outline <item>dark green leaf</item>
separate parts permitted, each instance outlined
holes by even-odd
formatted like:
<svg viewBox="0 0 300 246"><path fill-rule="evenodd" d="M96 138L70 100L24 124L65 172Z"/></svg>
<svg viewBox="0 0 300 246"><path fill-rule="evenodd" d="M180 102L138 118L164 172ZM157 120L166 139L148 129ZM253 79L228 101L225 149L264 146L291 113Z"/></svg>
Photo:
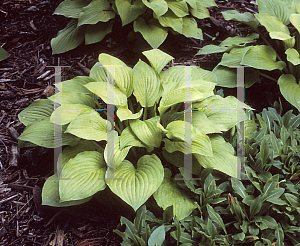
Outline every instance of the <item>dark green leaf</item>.
<svg viewBox="0 0 300 246"><path fill-rule="evenodd" d="M285 193L285 195L284 193L285 197L290 204L294 207L300 207L299 196L298 194L298 197L297 197L289 193Z"/></svg>
<svg viewBox="0 0 300 246"><path fill-rule="evenodd" d="M276 230L275 231L275 236L277 240L276 242L276 246L281 246L285 245L283 244L284 240L283 242L284 238L284 234L282 228L280 224L278 224L278 226Z"/></svg>
<svg viewBox="0 0 300 246"><path fill-rule="evenodd" d="M160 225L162 226L157 227L152 233L148 241L148 245L151 246L161 246L165 240L165 230L164 225Z"/></svg>
<svg viewBox="0 0 300 246"><path fill-rule="evenodd" d="M286 112L282 118L282 121L283 125L287 128L289 127L289 123L291 119L292 115L292 110L288 110L290 111Z"/></svg>
<svg viewBox="0 0 300 246"><path fill-rule="evenodd" d="M267 141L265 140L267 139L264 139L261 144L260 147L260 157L263 165L265 165L269 155L269 145Z"/></svg>
<svg viewBox="0 0 300 246"><path fill-rule="evenodd" d="M212 222L211 219L208 218L207 227L208 234L210 235L212 239L214 239L217 232L217 230L215 226Z"/></svg>
<svg viewBox="0 0 300 246"><path fill-rule="evenodd" d="M206 205L209 216L211 219L213 221L219 225L224 231L226 235L227 233L227 232L224 224L222 219L220 215L214 211L214 210L211 206L207 204L208 205Z"/></svg>
<svg viewBox="0 0 300 246"><path fill-rule="evenodd" d="M260 212L262 205L262 198L260 194L259 196L252 201L250 207L250 218L252 218L257 214Z"/></svg>
<svg viewBox="0 0 300 246"><path fill-rule="evenodd" d="M263 202L265 200L271 195L278 184L279 178L279 174L275 174L277 175L272 176L267 182L264 186L263 190L263 194L262 198Z"/></svg>
<svg viewBox="0 0 300 246"><path fill-rule="evenodd" d="M243 198L244 198L248 195L244 186L242 182L236 179L232 179L231 181L232 183L232 187L237 194Z"/></svg>

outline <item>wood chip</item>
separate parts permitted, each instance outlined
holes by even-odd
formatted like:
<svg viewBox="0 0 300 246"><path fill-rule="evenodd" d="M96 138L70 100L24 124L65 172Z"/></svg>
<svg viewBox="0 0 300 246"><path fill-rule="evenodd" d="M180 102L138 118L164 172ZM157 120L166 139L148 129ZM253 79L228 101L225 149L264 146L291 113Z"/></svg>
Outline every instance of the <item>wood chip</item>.
<svg viewBox="0 0 300 246"><path fill-rule="evenodd" d="M9 165L12 166L17 167L18 165L19 152L19 148L15 145L12 145L11 150L11 154L9 162Z"/></svg>

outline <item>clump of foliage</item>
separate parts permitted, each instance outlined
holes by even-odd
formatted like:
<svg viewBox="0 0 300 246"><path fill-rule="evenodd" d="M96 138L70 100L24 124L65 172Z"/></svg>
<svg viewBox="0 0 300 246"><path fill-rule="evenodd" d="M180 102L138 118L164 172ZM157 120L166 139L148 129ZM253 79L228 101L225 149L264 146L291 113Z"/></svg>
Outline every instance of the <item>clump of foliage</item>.
<svg viewBox="0 0 300 246"><path fill-rule="evenodd" d="M194 210L190 216L180 220L172 215L172 208L169 207L157 218L143 207L138 210L137 215L133 223L122 217L121 223L127 225L124 233L115 230L123 239L123 245L148 245L167 245L173 243L179 245L246 245L264 246L281 245L300 245L300 200L299 196L300 184L299 160L300 154L299 144L300 137L299 133L300 115L294 116L291 110L282 116L282 109L277 103L275 108L270 108L255 116L249 111L249 120L245 120L246 132L246 180L233 179L229 181L219 176L211 169L204 169L199 176L202 180L187 180L178 183L192 199L199 204L199 210Z"/></svg>
<svg viewBox="0 0 300 246"><path fill-rule="evenodd" d="M218 45L208 45L202 48L197 55L225 52L221 61L213 71L217 78L218 85L231 88L236 87L236 66L245 66L245 83L246 89L258 81L260 75L275 81L279 85L281 93L286 100L300 111L300 88L299 86L300 72L299 66L300 62L299 54L300 50L300 1L288 0L257 0L259 11L258 15L247 12L241 13L235 10L229 10L222 13L225 19L237 21L247 24L251 28L253 32L250 36L244 37L237 36L235 37L230 37L226 39ZM258 45L253 45L258 39L263 43ZM258 25L260 24L265 27L267 33ZM268 71L275 71L268 75Z"/></svg>
<svg viewBox="0 0 300 246"><path fill-rule="evenodd" d="M199 39L203 39L202 31L197 25L196 19L203 19L209 17L209 13L206 7L216 6L214 0L188 0L190 1L160 0L151 1L143 0L136 0L132 1L126 0L64 0L57 8L54 13L72 19L65 28L59 32L56 38L52 39L51 43L53 54L62 53L75 48L84 41L87 44L96 43L104 39L106 35L112 31L116 18L121 18L122 26L132 23L134 32L140 32L144 38L152 48L157 48L163 43L167 36L169 31L189 37Z"/></svg>
<svg viewBox="0 0 300 246"><path fill-rule="evenodd" d="M28 142L48 148L66 146L58 158L56 173L47 179L44 185L42 195L44 205L57 206L67 206L79 204L87 201L97 192L108 188L136 211L152 194L158 206L164 209L173 205L173 214L180 220L190 215L199 205L187 195L173 180L173 176L183 171L184 163L184 154L192 154L192 173L197 177L202 167L215 169L232 177L236 177L236 159L232 145L224 140L222 133L234 127L237 122L236 112L244 113L243 108L250 108L231 96L224 98L214 94L215 76L210 72L198 67L189 67L175 66L163 71L167 63L173 58L160 50L155 49L143 52L151 66L140 60L132 69L118 59L106 54L99 54L99 62L92 68L89 77L78 77L55 85L61 91L48 98L36 101L19 114L19 119L26 127L20 138L19 147L28 146ZM193 114L192 124L185 120L184 102L193 102L193 108L199 108ZM188 143L185 137L185 129L190 129L192 143ZM109 113L109 106L116 109L115 123ZM188 85L186 79L192 73L192 85ZM222 108L236 108L236 110L219 110ZM105 102L106 108L100 105L101 100ZM191 98L185 97L189 91Z"/></svg>
<svg viewBox="0 0 300 246"><path fill-rule="evenodd" d="M9 57L9 53L8 55L7 51L5 51L0 45L0 61L4 60Z"/></svg>

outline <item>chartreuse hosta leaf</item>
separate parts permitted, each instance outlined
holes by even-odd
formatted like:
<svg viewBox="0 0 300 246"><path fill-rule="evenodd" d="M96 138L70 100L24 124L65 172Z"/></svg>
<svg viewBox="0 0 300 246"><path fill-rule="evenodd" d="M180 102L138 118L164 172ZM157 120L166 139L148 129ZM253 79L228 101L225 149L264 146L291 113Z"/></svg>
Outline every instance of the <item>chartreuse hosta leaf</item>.
<svg viewBox="0 0 300 246"><path fill-rule="evenodd" d="M56 88L60 91L68 91L74 93L91 94L91 93L84 85L90 82L94 82L93 78L85 76L77 76L75 78L58 83L55 83Z"/></svg>
<svg viewBox="0 0 300 246"><path fill-rule="evenodd" d="M160 98L162 91L161 84L158 75L156 74L154 69L144 62L140 60L139 61L134 67L133 70L133 87L134 91L133 93L137 100L143 108L144 107L150 107L154 106L155 102Z"/></svg>
<svg viewBox="0 0 300 246"><path fill-rule="evenodd" d="M213 153L213 157L209 156L206 156L198 154L194 154L194 155L202 167L206 168L213 168L222 172L232 177L237 177L236 162L236 158L234 155L234 150L230 143L225 142L224 138L218 135L217 135L210 137L212 148Z"/></svg>
<svg viewBox="0 0 300 246"><path fill-rule="evenodd" d="M128 153L132 145L121 148L120 147L120 137L117 132L113 130L107 133L107 143L105 147L104 153L104 157L107 164L110 168L114 169L118 167L120 163L124 160ZM110 151L107 150L110 149Z"/></svg>
<svg viewBox="0 0 300 246"><path fill-rule="evenodd" d="M277 17L267 14L255 14L255 16L259 21L261 24L265 26L270 35L271 39L276 39L283 40L284 43L290 48L294 46L295 44L295 38L291 37L290 34L288 27L279 19Z"/></svg>
<svg viewBox="0 0 300 246"><path fill-rule="evenodd" d="M164 27L170 27L175 31L181 34L182 34L182 28L183 22L182 18L177 17L170 9L167 13L162 16L158 18L160 24Z"/></svg>
<svg viewBox="0 0 300 246"><path fill-rule="evenodd" d="M164 210L168 207L173 206L173 215L177 217L178 220L181 220L185 218L191 214L193 210L197 208L197 206L194 201L190 199L186 193L180 189L178 185L174 182L170 180L170 179L172 175L171 171L167 168L165 168L164 171L164 179L162 183L158 189L153 195L158 205L164 209Z"/></svg>
<svg viewBox="0 0 300 246"><path fill-rule="evenodd" d="M166 38L168 34L168 32L166 28L162 27L156 19L152 19L148 21L148 25L142 17L138 17L134 22L134 31L136 32L140 32L145 40L149 43L152 48L157 48L163 43Z"/></svg>
<svg viewBox="0 0 300 246"><path fill-rule="evenodd" d="M45 117L45 118L32 122L28 124L22 134L20 135L19 140L26 141L36 144L36 145L48 148L55 148L60 147L66 145L76 145L79 139L71 134L63 132L66 130L66 126L62 126L56 125L50 122L50 117ZM60 139L56 134L54 130L56 126L60 130L59 133Z"/></svg>
<svg viewBox="0 0 300 246"><path fill-rule="evenodd" d="M142 0L143 4L149 8L152 9L155 14L158 18L163 15L168 11L168 5L166 1L164 0L152 0L148 1L146 0Z"/></svg>
<svg viewBox="0 0 300 246"><path fill-rule="evenodd" d="M168 0L167 3L170 10L178 17L183 17L188 15L189 13L188 6L186 2L184 1Z"/></svg>
<svg viewBox="0 0 300 246"><path fill-rule="evenodd" d="M72 206L84 203L91 199L92 197L85 198L85 199L70 201L60 202L59 189L59 180L61 177L61 171L64 166L69 160L73 158L78 154L84 151L97 151L103 155L103 149L97 144L95 142L83 140L79 142L76 146L67 146L59 156L57 163L57 173L49 177L46 181L43 187L42 192L42 204L45 205L59 207Z"/></svg>
<svg viewBox="0 0 300 246"><path fill-rule="evenodd" d="M283 25L287 25L291 22L289 20L292 8L291 7L289 1L285 1L279 0L275 1L269 0L258 0L257 2L259 10L259 13L266 14L277 17L279 19L285 24Z"/></svg>
<svg viewBox="0 0 300 246"><path fill-rule="evenodd" d="M89 197L83 199L60 202L59 187L59 179L57 175L58 174L56 174L49 177L44 184L42 191L42 205L46 205L56 207L64 207L73 206L85 203L89 201L92 197L93 196Z"/></svg>
<svg viewBox="0 0 300 246"><path fill-rule="evenodd" d="M107 76L107 71L105 67L99 62L98 62L91 68L89 76L93 81L90 82L96 81L99 82L108 82L111 78L108 74Z"/></svg>
<svg viewBox="0 0 300 246"><path fill-rule="evenodd" d="M126 94L125 94L118 88L111 84L107 82L93 82L86 84L85 87L98 96L107 104L113 104L118 107L127 104L127 99Z"/></svg>
<svg viewBox="0 0 300 246"><path fill-rule="evenodd" d="M174 59L173 57L165 53L158 49L153 49L151 50L142 52L143 56L144 54L154 69L158 75L162 70L170 61Z"/></svg>
<svg viewBox="0 0 300 246"><path fill-rule="evenodd" d="M206 98L202 93L195 89L190 87L186 88L179 88L169 92L163 95L158 108L159 112L161 115L170 107L176 104L181 103L185 101L195 101ZM186 94L186 90L190 90L192 95L192 100L188 99L186 99L185 92Z"/></svg>
<svg viewBox="0 0 300 246"><path fill-rule="evenodd" d="M231 88L237 87L237 69L235 68L230 68L219 65L214 68L213 72L217 78L217 84L220 86ZM245 88L248 88L258 81L259 77L259 71L255 69L250 67L246 67L245 70L245 79L244 84L245 82Z"/></svg>
<svg viewBox="0 0 300 246"><path fill-rule="evenodd" d="M276 52L272 47L265 45L259 45L257 46L253 46L246 52L244 56L241 64L251 66L258 69L267 70L269 71L277 69L281 70L285 68L286 66L285 62L281 61L276 61Z"/></svg>
<svg viewBox="0 0 300 246"><path fill-rule="evenodd" d="M291 14L290 16L290 20L294 27L297 29L298 33L300 33L300 14Z"/></svg>
<svg viewBox="0 0 300 246"><path fill-rule="evenodd" d="M110 131L112 127L110 122L106 120L103 119L99 114L99 113L93 110L89 110L81 113L70 123L66 131L64 132L69 133L70 133L80 138L98 141L107 140L107 131ZM81 127L84 126L84 128Z"/></svg>
<svg viewBox="0 0 300 246"><path fill-rule="evenodd" d="M160 131L162 130L157 127L157 122L159 122L160 118L161 117L157 116L144 121L138 120L134 120L130 121L130 125L131 129L133 132L139 139L141 141L147 146L159 148L161 144L162 136L162 132Z"/></svg>
<svg viewBox="0 0 300 246"><path fill-rule="evenodd" d="M57 165L57 171L58 177L61 177L61 171L64 166L69 160L73 158L78 154L84 151L97 151L103 155L104 151L102 147L99 146L96 142L92 141L84 140L80 140L77 145L73 146L67 146L60 154L58 158Z"/></svg>
<svg viewBox="0 0 300 246"><path fill-rule="evenodd" d="M184 36L198 39L202 39L203 37L203 33L201 29L199 28L198 28L196 20L193 18L183 17L182 33Z"/></svg>
<svg viewBox="0 0 300 246"><path fill-rule="evenodd" d="M244 120L244 109L252 109L252 108L241 102L236 98L231 96L224 98L218 95L214 95L200 102L193 103L191 107L199 109L193 113L193 118L192 122L193 126L197 127L200 131L204 130L204 132L209 133L214 133L209 131L217 130L216 133L222 131L227 131L240 122ZM210 123L206 126L202 123ZM206 117L201 117L203 115L203 111ZM242 116L238 118L238 115Z"/></svg>
<svg viewBox="0 0 300 246"><path fill-rule="evenodd" d="M93 110L92 108L82 104L66 104L59 107L52 113L50 118L50 122L60 125L64 125L69 123L73 120L80 114L83 112L91 110Z"/></svg>
<svg viewBox="0 0 300 246"><path fill-rule="evenodd" d="M136 0L132 1L128 0L116 0L116 4L117 10L119 14L122 21L122 25L124 26L133 21L140 15L144 13L146 10L147 9L142 0Z"/></svg>
<svg viewBox="0 0 300 246"><path fill-rule="evenodd" d="M196 2L196 8L192 8L190 11L190 12L193 16L197 18L202 19L210 17L208 9L201 3L203 2L197 1Z"/></svg>
<svg viewBox="0 0 300 246"><path fill-rule="evenodd" d="M208 136L202 133L198 130L197 129L197 134L195 138L193 139L191 147L190 145L186 145L185 142L181 141L171 141L166 138L162 139L165 143L165 149L170 153L172 153L176 151L179 151L185 154L196 153L207 156L213 156L213 154L210 140Z"/></svg>
<svg viewBox="0 0 300 246"><path fill-rule="evenodd" d="M185 136L186 135L185 131L185 127L189 125L189 129L191 129L191 137L192 141L195 137L196 138L197 133L195 128L191 125L191 123L183 121L174 121L170 123L169 123L166 128L164 132L165 132L167 137L170 139L174 139L174 140L178 139L184 141L186 141Z"/></svg>
<svg viewBox="0 0 300 246"><path fill-rule="evenodd" d="M300 111L300 87L295 78L292 74L282 74L278 80L278 82L280 89L281 93L288 102L290 103Z"/></svg>
<svg viewBox="0 0 300 246"><path fill-rule="evenodd" d="M61 105L70 104L81 104L93 107L95 106L95 101L93 97L88 92L87 94L82 92L70 91L61 90L59 93L57 93L50 97L47 98L50 99L50 100Z"/></svg>
<svg viewBox="0 0 300 246"><path fill-rule="evenodd" d="M167 70L160 73L160 77L163 87L164 91L164 95L173 90L179 88L184 88L186 84L185 79L186 76L190 76L192 81L192 87L197 86L197 90L202 93L205 93L206 97L213 95L213 91L216 80L215 75L211 72L205 70L198 67L193 66L189 67L178 66L176 67L172 67ZM207 89L212 90L207 94ZM201 89L201 84L203 86Z"/></svg>
<svg viewBox="0 0 300 246"><path fill-rule="evenodd" d="M61 202L66 201L79 200L87 198L93 195L97 192L101 190L105 189L106 185L105 181L106 165L104 161L103 157L100 152L94 151L85 151L76 155L75 158L70 159L64 166L61 172L61 179L59 182L59 193Z"/></svg>
<svg viewBox="0 0 300 246"><path fill-rule="evenodd" d="M99 57L99 61L107 70L114 79L115 82L120 90L128 97L132 94L133 88L133 84L131 78L132 69L130 67L126 66L126 64L117 58L114 57L107 54L100 54Z"/></svg>
<svg viewBox="0 0 300 246"><path fill-rule="evenodd" d="M259 34L255 33L253 33L249 36L245 37L235 36L237 37L230 37L226 39L219 44L219 46L213 45L207 45L200 49L200 51L196 54L199 55L204 54L221 53L226 51L230 51L233 48L238 46L242 47L246 45L247 43L251 43L256 42L256 41L259 37Z"/></svg>
<svg viewBox="0 0 300 246"><path fill-rule="evenodd" d="M294 65L299 65L300 63L300 58L299 54L297 50L292 48L290 48L286 50L285 53L287 56L287 60L290 62Z"/></svg>
<svg viewBox="0 0 300 246"><path fill-rule="evenodd" d="M120 121L123 121L129 119L140 119L140 116L141 118L143 112L143 108L141 108L141 110L137 113L133 114L127 107L127 104L126 106L122 106L118 108L117 113L118 119L119 117Z"/></svg>
<svg viewBox="0 0 300 246"><path fill-rule="evenodd" d="M225 20L231 20L238 21L244 23L248 25L254 29L256 30L258 26L259 22L258 21L253 14L248 12L240 13L236 10L230 10L222 12L222 14Z"/></svg>
<svg viewBox="0 0 300 246"><path fill-rule="evenodd" d="M122 132L121 136L120 137L120 148L121 150L126 147L129 146L146 147L147 147L143 142L139 140L139 139L134 133L131 128L132 127L126 127ZM153 147L150 147L149 150L149 152L153 150Z"/></svg>
<svg viewBox="0 0 300 246"><path fill-rule="evenodd" d="M92 0L90 4L85 7L83 7L78 19L78 26L80 26L86 24L95 24L101 21L102 22L106 22L115 17L115 12L111 9L110 4L107 0Z"/></svg>
<svg viewBox="0 0 300 246"><path fill-rule="evenodd" d="M52 113L54 110L54 104L51 100L47 99L43 99L35 101L31 104L18 115L19 120L26 126L31 123L36 121L37 120L42 119L48 117L50 117Z"/></svg>
<svg viewBox="0 0 300 246"><path fill-rule="evenodd" d="M161 184L163 180L164 176L164 170L161 162L159 158L154 154L150 155L145 155L140 158L137 162L137 168L134 167L132 163L125 159L118 167L115 171L115 179L106 179L106 182L112 192L114 193L133 208L136 212L141 205L145 203L148 199L158 188Z"/></svg>

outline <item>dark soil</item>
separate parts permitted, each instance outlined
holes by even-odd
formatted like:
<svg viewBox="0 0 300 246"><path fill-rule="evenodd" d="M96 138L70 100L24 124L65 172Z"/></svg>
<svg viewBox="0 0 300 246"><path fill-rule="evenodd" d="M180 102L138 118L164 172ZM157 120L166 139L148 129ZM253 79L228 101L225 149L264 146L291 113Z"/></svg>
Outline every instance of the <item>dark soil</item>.
<svg viewBox="0 0 300 246"><path fill-rule="evenodd" d="M120 245L121 239L112 229L125 230L120 224L120 215L132 217L132 213L124 208L115 208L109 209L96 201L92 200L86 204L71 208L53 208L41 206L41 189L47 177L53 174L53 151L42 148L25 148L21 150L17 148L17 138L24 128L18 119L18 114L35 100L52 95L54 90L54 66L63 65L62 80L69 79L79 75L86 75L84 68L90 68L96 61L99 53L105 52L118 57L131 66L141 57L141 52L144 48L143 44L133 44L126 42L123 33L119 31L114 32L98 44L86 46L82 45L76 49L61 55L51 55L50 40L69 22L66 18L52 14L61 1L49 0L0 0L0 45L9 52L10 57L0 63L0 219L0 245L74 245L78 246L97 245ZM173 65L196 65L211 70L220 60L221 55L201 56L194 56L200 48L207 44L215 42L209 36L214 37L218 33L222 38L239 33L246 32L243 26L234 22L224 21L219 11L234 9L241 11L257 11L254 5L247 1L218 1L219 8L209 8L213 19L202 21L207 26L203 29L205 33L203 41L170 36L161 48L174 57ZM262 93L261 98L253 97L249 102L251 106L265 107L270 105L274 100ZM109 49L106 40L112 40L116 43ZM264 91L259 88L255 88L254 92L258 91Z"/></svg>

